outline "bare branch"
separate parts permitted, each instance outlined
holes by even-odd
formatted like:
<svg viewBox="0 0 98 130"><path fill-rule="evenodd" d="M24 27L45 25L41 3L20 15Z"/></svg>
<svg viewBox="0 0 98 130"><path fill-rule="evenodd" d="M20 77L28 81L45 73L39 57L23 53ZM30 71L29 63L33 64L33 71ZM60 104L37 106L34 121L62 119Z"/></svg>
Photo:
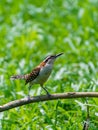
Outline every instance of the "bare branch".
<svg viewBox="0 0 98 130"><path fill-rule="evenodd" d="M43 101L53 100L62 99L76 98L91 97L96 97L97 99L98 95L98 92L70 92L68 93L63 93L53 94L49 96L50 95L37 96L29 98L27 98L29 97L18 100L12 101L8 103L1 106L0 107L0 112L4 111L17 107L31 103L33 103Z"/></svg>

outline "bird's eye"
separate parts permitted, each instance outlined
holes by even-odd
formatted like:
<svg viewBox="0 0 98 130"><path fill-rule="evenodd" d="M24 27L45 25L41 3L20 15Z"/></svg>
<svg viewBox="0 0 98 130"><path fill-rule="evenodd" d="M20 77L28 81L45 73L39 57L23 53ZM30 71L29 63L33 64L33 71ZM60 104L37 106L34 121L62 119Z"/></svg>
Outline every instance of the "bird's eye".
<svg viewBox="0 0 98 130"><path fill-rule="evenodd" d="M44 61L47 62L48 62L49 58Z"/></svg>
<svg viewBox="0 0 98 130"><path fill-rule="evenodd" d="M47 60L46 58L45 62L49 61Z"/></svg>
<svg viewBox="0 0 98 130"><path fill-rule="evenodd" d="M45 62L48 62L50 58L51 57L47 57L45 60Z"/></svg>

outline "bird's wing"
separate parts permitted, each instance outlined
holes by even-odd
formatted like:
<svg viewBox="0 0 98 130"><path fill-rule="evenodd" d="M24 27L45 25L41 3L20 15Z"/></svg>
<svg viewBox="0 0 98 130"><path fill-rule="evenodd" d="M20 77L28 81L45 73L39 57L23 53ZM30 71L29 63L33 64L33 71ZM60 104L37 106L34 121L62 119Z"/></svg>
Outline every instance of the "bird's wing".
<svg viewBox="0 0 98 130"><path fill-rule="evenodd" d="M35 80L38 75L40 71L40 68L38 67L34 69L33 69L31 73L27 75L26 79L26 83L24 84L26 84L34 80L34 78Z"/></svg>

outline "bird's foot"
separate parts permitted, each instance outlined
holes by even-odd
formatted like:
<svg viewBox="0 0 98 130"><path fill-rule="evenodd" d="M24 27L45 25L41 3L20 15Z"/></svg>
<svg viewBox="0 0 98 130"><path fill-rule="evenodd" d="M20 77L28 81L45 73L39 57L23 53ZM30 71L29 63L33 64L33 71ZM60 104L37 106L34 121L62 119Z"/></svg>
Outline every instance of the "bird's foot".
<svg viewBox="0 0 98 130"><path fill-rule="evenodd" d="M30 95L29 94L27 98L28 98L29 101L30 99Z"/></svg>
<svg viewBox="0 0 98 130"><path fill-rule="evenodd" d="M50 97L52 95L48 92L47 91L47 96Z"/></svg>

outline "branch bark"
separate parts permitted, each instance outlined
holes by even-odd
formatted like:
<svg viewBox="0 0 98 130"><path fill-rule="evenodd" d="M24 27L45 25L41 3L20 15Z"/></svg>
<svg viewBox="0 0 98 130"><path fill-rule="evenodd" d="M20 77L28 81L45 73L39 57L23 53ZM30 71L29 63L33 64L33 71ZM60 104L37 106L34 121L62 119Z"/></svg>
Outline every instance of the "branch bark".
<svg viewBox="0 0 98 130"><path fill-rule="evenodd" d="M23 98L19 100L15 100L5 104L1 106L0 107L0 112L2 112L10 109L24 105L31 103L33 103L43 101L53 100L62 99L77 98L93 97L94 97L98 98L98 92L69 92L67 93L63 93L53 94L49 96L48 95L36 96L28 98L27 96L27 98Z"/></svg>

